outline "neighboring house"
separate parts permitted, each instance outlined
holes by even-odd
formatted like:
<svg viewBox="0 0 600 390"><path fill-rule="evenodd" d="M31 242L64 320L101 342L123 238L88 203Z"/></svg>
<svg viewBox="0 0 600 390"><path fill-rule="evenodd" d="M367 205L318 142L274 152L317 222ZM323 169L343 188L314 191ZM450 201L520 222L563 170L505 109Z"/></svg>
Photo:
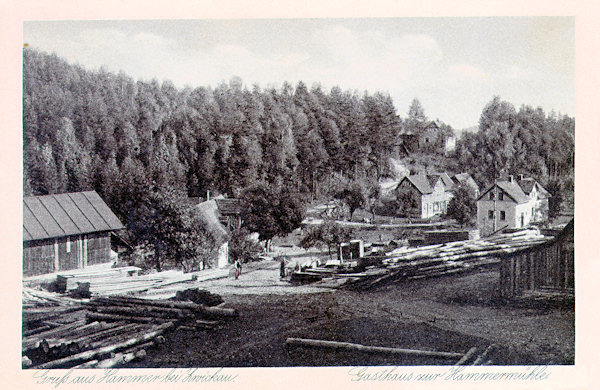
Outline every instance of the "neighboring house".
<svg viewBox="0 0 600 390"><path fill-rule="evenodd" d="M510 298L521 295L528 291L550 291L569 294L574 294L574 220L571 220L566 226L552 241L521 250L517 252L500 256L500 291L502 296Z"/></svg>
<svg viewBox="0 0 600 390"><path fill-rule="evenodd" d="M242 223L243 203L241 199L218 197L215 199L218 209L220 217L220 221L231 230L240 228Z"/></svg>
<svg viewBox="0 0 600 390"><path fill-rule="evenodd" d="M501 229L507 228L521 228L529 225L535 222L542 222L547 219L548 211L548 206L547 197L550 195L536 181L529 190L528 184L532 182L527 181L526 189L530 193L526 193L512 175L508 181L498 181L484 191L477 199L477 224L482 236L487 236Z"/></svg>
<svg viewBox="0 0 600 390"><path fill-rule="evenodd" d="M220 221L221 217L219 211L217 203L215 199L211 199L198 204L196 206L201 218L206 224L207 228L211 234L217 241L218 249L215 265L218 268L223 268L229 266L229 233L226 227Z"/></svg>
<svg viewBox="0 0 600 390"><path fill-rule="evenodd" d="M525 178L521 174L517 182L526 195L530 197L534 203L533 207L534 209L531 223L542 222L548 220L549 203L550 193L544 188L533 178Z"/></svg>
<svg viewBox="0 0 600 390"><path fill-rule="evenodd" d="M42 275L59 271L71 270L111 261L111 233L124 228L123 224L95 191L24 197L23 202L23 275L28 276Z"/></svg>
<svg viewBox="0 0 600 390"><path fill-rule="evenodd" d="M397 199L406 199L411 198L415 207L407 211L406 217L424 218L428 218L445 213L449 202L452 197L451 188L453 184L451 178L445 173L433 175L420 174L407 176L402 179L394 191Z"/></svg>
<svg viewBox="0 0 600 390"><path fill-rule="evenodd" d="M462 173L456 174L452 176L452 180L454 181L455 185L464 185L470 188L474 191L476 197L480 196L479 195L479 187L472 177L471 177L469 173L464 172Z"/></svg>
<svg viewBox="0 0 600 390"><path fill-rule="evenodd" d="M423 124L423 126L418 138L418 143L420 150L430 151L435 150L443 151L445 155L451 152L455 149L456 142L456 138L449 128L443 129L439 121L430 121Z"/></svg>

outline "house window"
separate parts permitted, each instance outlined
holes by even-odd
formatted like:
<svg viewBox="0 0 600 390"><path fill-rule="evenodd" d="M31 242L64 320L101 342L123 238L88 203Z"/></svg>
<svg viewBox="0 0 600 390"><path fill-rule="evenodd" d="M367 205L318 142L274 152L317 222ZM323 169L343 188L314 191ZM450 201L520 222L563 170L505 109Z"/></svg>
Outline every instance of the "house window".
<svg viewBox="0 0 600 390"><path fill-rule="evenodd" d="M490 200L494 200L495 198L495 194L492 190L492 192L490 192L489 198Z"/></svg>
<svg viewBox="0 0 600 390"><path fill-rule="evenodd" d="M499 194L499 199L500 201L504 200L504 195L503 191L500 191Z"/></svg>
<svg viewBox="0 0 600 390"><path fill-rule="evenodd" d="M489 210L488 213L488 219L494 219L494 212L493 210Z"/></svg>
<svg viewBox="0 0 600 390"><path fill-rule="evenodd" d="M71 249L71 244L70 237L67 237L66 240L66 252L69 253L70 253Z"/></svg>
<svg viewBox="0 0 600 390"><path fill-rule="evenodd" d="M500 220L504 220L502 221L506 220L506 215L505 211L500 211Z"/></svg>

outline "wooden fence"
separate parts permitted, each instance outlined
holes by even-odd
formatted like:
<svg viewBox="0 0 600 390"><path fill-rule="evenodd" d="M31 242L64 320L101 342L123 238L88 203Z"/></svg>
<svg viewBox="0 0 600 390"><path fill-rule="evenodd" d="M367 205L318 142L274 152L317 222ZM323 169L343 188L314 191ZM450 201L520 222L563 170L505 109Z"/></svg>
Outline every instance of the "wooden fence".
<svg viewBox="0 0 600 390"><path fill-rule="evenodd" d="M521 295L526 291L547 290L569 293L574 292L574 238L573 221L571 221L559 235L552 241L529 248L510 254L501 256L500 277L500 292L503 297L513 297Z"/></svg>

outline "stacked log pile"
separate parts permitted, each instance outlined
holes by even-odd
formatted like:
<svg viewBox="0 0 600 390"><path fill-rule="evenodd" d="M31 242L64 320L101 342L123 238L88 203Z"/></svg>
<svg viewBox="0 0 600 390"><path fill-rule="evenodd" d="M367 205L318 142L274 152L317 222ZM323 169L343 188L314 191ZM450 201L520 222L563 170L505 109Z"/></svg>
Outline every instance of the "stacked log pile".
<svg viewBox="0 0 600 390"><path fill-rule="evenodd" d="M483 239L461 241L414 248L402 247L389 252L381 262L381 266L368 268L361 272L340 274L332 275L330 268L326 271L307 269L308 272L330 277L342 277L346 279L340 287L363 290L374 288L398 280L406 280L426 278L463 272L499 262L498 255L512 253L521 249L543 243L552 239L541 234L536 230L531 229L512 233L501 234Z"/></svg>
<svg viewBox="0 0 600 390"><path fill-rule="evenodd" d="M210 306L189 301L151 300L121 296L97 297L77 304L57 306L45 306L23 309L23 337L22 344L23 366L41 369L81 367L89 368L98 367L110 367L145 357L147 349L165 341L162 333L175 328L196 331L214 329L230 319L236 318L238 314L236 310L219 306ZM194 293L187 292L188 296L200 296L216 304L217 298L207 293Z"/></svg>

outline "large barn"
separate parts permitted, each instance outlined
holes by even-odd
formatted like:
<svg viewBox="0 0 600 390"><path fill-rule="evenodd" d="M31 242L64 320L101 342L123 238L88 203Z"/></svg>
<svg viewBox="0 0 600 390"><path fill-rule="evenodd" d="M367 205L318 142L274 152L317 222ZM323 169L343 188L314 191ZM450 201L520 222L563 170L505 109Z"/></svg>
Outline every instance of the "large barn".
<svg viewBox="0 0 600 390"><path fill-rule="evenodd" d="M23 203L23 276L29 276L40 275L60 271L77 269L96 264L110 262L110 241L111 232L123 229L123 225L112 211L95 191L83 192L25 197Z"/></svg>

